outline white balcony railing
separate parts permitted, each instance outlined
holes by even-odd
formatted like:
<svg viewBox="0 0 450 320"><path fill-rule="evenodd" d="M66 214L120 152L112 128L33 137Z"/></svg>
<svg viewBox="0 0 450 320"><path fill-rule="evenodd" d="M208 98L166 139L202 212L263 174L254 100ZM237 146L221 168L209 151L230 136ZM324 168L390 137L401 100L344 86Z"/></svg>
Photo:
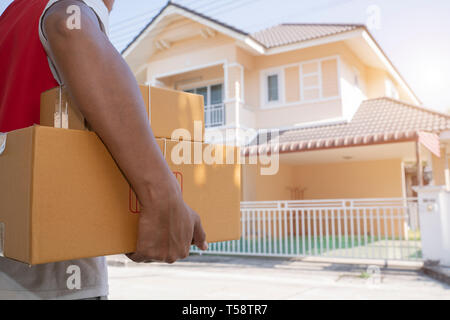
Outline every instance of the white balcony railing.
<svg viewBox="0 0 450 320"><path fill-rule="evenodd" d="M208 128L221 126L225 125L225 106L222 102L222 104L217 104L209 105L205 106L205 127Z"/></svg>

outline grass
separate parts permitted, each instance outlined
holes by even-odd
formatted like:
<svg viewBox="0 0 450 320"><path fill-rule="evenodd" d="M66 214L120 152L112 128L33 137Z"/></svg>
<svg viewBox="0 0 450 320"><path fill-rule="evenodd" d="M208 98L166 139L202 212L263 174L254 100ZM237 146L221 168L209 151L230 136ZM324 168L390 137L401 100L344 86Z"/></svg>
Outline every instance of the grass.
<svg viewBox="0 0 450 320"><path fill-rule="evenodd" d="M377 237L367 236L366 238L362 236L360 238L357 235L353 236L335 236L333 244L333 238L324 236L308 237L296 236L273 239L243 239L229 243L224 242L220 243L210 244L210 251L224 251L229 252L232 250L239 253L258 253L270 255L278 255L276 254L305 256L320 255L331 253L336 250L344 250L360 248L367 250L367 254L371 256L379 256L381 259L395 248L402 254L404 259L420 259L422 255L414 243L409 243L409 249L407 246L404 239L400 239L396 237ZM403 250L400 250L400 243L389 243L387 248L384 241L397 241L402 240ZM410 241L418 239L417 234L408 237ZM375 243L373 247L368 246Z"/></svg>
<svg viewBox="0 0 450 320"><path fill-rule="evenodd" d="M419 230L416 231L410 230L408 232L408 239L411 241L416 241L414 240L421 241L421 234Z"/></svg>

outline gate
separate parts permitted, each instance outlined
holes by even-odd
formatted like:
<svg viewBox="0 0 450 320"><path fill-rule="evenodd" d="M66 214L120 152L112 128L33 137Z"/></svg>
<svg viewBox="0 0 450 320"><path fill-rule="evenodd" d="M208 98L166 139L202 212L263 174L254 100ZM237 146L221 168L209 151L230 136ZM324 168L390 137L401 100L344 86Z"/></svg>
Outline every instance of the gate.
<svg viewBox="0 0 450 320"><path fill-rule="evenodd" d="M289 257L307 257L311 256L326 257L395 260L421 260L422 256L417 199L345 199L339 200L274 201L270 202L241 202L241 236L240 240L210 244L208 251L202 254L241 255ZM200 252L195 247L191 252Z"/></svg>

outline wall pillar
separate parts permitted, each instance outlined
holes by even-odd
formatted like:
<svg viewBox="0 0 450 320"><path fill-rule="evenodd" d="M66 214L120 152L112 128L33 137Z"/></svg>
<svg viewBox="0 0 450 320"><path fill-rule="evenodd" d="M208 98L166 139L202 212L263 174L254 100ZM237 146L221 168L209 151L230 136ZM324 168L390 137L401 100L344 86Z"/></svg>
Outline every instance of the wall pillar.
<svg viewBox="0 0 450 320"><path fill-rule="evenodd" d="M224 83L225 99L224 99L226 118L226 126L230 129L234 129L234 144L240 144L240 139L241 121L240 117L241 113L241 107L243 103L244 89L244 70L243 66L237 63L226 63L224 66Z"/></svg>
<svg viewBox="0 0 450 320"><path fill-rule="evenodd" d="M444 147L445 148L441 148L440 153L441 153L441 157L437 157L436 155L432 154L431 156L431 160L433 180L433 185L440 186L447 186L448 184L448 162L446 152L446 148Z"/></svg>
<svg viewBox="0 0 450 320"><path fill-rule="evenodd" d="M431 262L437 262L441 265L450 267L450 191L443 186L428 186L424 187L414 187L418 193L419 203L420 230L421 232L422 250L423 260Z"/></svg>

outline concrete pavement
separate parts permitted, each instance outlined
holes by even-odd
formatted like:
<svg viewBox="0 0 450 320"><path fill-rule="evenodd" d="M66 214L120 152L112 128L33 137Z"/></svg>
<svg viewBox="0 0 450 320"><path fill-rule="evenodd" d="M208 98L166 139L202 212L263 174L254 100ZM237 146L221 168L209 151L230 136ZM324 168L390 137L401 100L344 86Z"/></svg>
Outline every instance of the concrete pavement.
<svg viewBox="0 0 450 320"><path fill-rule="evenodd" d="M192 256L185 260L171 265L157 263L141 265L130 262L125 266L121 265L127 258L122 258L114 265L109 267L110 291L110 299L215 299L221 300L232 299L396 299L439 299L450 300L450 286L427 277L417 268L408 269L380 268L375 266L339 264L320 262L308 262L292 259L204 256Z"/></svg>

